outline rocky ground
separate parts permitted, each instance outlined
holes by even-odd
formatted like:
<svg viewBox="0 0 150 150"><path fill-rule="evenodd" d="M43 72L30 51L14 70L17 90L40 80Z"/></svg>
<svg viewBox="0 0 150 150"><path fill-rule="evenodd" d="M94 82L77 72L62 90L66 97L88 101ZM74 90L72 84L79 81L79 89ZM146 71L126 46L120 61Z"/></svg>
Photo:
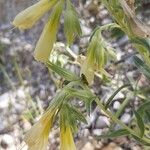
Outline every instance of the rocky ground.
<svg viewBox="0 0 150 150"><path fill-rule="evenodd" d="M46 16L34 27L30 30L20 31L17 29L13 29L11 22L18 12L34 3L37 0L0 0L0 7L1 12L0 17L0 150L26 150L27 148L23 140L24 133L32 126L47 107L50 101L55 94L57 87L56 77L51 73L49 73L45 66L37 62L33 58L33 51L37 40L42 30L42 28L47 17ZM114 65L108 66L107 70L112 74L112 78L111 83L105 84L100 80L96 78L93 87L95 93L99 95L102 99L104 101L110 96L117 87L127 82L135 82L136 79L140 77L139 86L141 88L149 84L143 76L138 71L134 66L132 61L132 57L136 52L128 41L127 36L121 36L123 37L113 40L108 38L110 43L116 50L117 56L117 60ZM78 150L143 150L144 148L133 140L126 137L117 138L112 140L108 139L99 139L96 137L107 132L110 125L110 120L94 106L90 116L87 116L88 125L81 125L79 132L75 137ZM72 48L73 51L78 54L84 54L86 49L85 49L92 31L96 25L102 25L113 22L107 10L98 1L87 0L89 1L82 1L78 8L79 13L82 16L81 21L83 31L83 35L80 41L76 41ZM120 118L124 123L128 124L132 118L132 107L136 108L140 103L140 98L130 98L130 102L120 117ZM51 148L48 149L55 150L59 149L59 129L54 127L50 135L49 144ZM125 97L128 97L127 91L122 91L115 98L111 110L115 112L118 110ZM58 41L64 41L64 37L61 28L58 37ZM70 68L73 72L79 73L79 69L71 65ZM148 24L150 24L147 20L143 19L149 17L140 17ZM147 12L144 11L140 16L144 15L147 16ZM104 33L106 38L110 36L109 33ZM79 102L79 107L83 108L83 104Z"/></svg>

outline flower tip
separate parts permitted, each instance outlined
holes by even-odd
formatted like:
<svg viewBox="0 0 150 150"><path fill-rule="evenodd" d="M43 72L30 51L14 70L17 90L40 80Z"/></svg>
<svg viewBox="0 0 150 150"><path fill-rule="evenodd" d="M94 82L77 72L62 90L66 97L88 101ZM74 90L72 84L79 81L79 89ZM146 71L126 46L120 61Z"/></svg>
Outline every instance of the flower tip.
<svg viewBox="0 0 150 150"><path fill-rule="evenodd" d="M21 30L30 28L31 27L24 24L20 23L20 21L18 21L18 17L16 16L14 20L12 20L14 21L10 23L16 28L19 28Z"/></svg>
<svg viewBox="0 0 150 150"><path fill-rule="evenodd" d="M38 54L34 52L34 55L33 56L35 60L43 63L47 62L49 59L49 57L43 57L42 55L38 55Z"/></svg>

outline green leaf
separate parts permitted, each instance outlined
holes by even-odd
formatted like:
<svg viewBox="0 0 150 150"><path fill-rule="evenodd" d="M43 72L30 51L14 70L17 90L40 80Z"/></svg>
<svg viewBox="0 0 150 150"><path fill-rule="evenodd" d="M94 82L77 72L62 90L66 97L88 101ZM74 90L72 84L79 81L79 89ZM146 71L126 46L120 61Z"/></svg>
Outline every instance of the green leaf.
<svg viewBox="0 0 150 150"><path fill-rule="evenodd" d="M111 37L114 38L118 38L116 39L122 38L125 34L122 30L118 28L114 28L112 31Z"/></svg>
<svg viewBox="0 0 150 150"><path fill-rule="evenodd" d="M137 111L139 114L143 115L144 111L148 109L150 109L150 101L147 101L139 107Z"/></svg>
<svg viewBox="0 0 150 150"><path fill-rule="evenodd" d="M110 97L107 101L105 105L106 110L107 109L109 105L110 105L113 100L113 99L122 89L126 87L131 86L130 84L125 84L127 85L124 85L117 89Z"/></svg>
<svg viewBox="0 0 150 150"><path fill-rule="evenodd" d="M134 55L133 60L137 68L150 80L150 67L145 64L141 59L136 56L135 57Z"/></svg>
<svg viewBox="0 0 150 150"><path fill-rule="evenodd" d="M81 29L80 24L77 13L74 7L70 1L71 0L67 0L66 3L66 9L64 15L64 29L65 35L67 39L67 43L70 45L72 44L76 36L80 36L82 34L82 30Z"/></svg>
<svg viewBox="0 0 150 150"><path fill-rule="evenodd" d="M140 114L142 117L143 119L144 117L144 121L146 121L150 122L150 101L147 101L139 107L137 111L139 115Z"/></svg>
<svg viewBox="0 0 150 150"><path fill-rule="evenodd" d="M72 113L73 118L77 120L86 124L87 124L87 121L84 116L79 110L72 106L73 107L68 108L70 109L70 113Z"/></svg>
<svg viewBox="0 0 150 150"><path fill-rule="evenodd" d="M80 122L87 123L87 122L83 114L74 107L66 103L64 103L61 108L60 113L60 126L63 125L67 126L69 125L74 133L76 133L78 128L78 126Z"/></svg>
<svg viewBox="0 0 150 150"><path fill-rule="evenodd" d="M66 79L68 81L75 81L80 80L80 78L68 70L65 69L60 67L60 66L54 64L49 61L48 63L47 61L47 67L52 70L58 74L62 77Z"/></svg>
<svg viewBox="0 0 150 150"><path fill-rule="evenodd" d="M136 118L137 124L139 128L140 132L140 137L143 137L144 136L145 126L143 122L143 120L139 113L135 111L134 112Z"/></svg>
<svg viewBox="0 0 150 150"><path fill-rule="evenodd" d="M93 97L92 93L90 91L86 90L81 90L70 88L66 89L68 90L69 94L73 95L73 96L78 98L84 101L86 107L86 111L87 111L89 115L90 113L91 105L92 101L96 98L94 97Z"/></svg>
<svg viewBox="0 0 150 150"><path fill-rule="evenodd" d="M132 135L133 138L140 143L144 144L142 145L150 146L150 139L146 138L146 140L142 138L140 138L134 135Z"/></svg>
<svg viewBox="0 0 150 150"><path fill-rule="evenodd" d="M133 38L130 40L132 43L137 45L140 46L140 47L142 51L147 51L147 49L150 53L150 45L146 39L137 37L135 38Z"/></svg>
<svg viewBox="0 0 150 150"><path fill-rule="evenodd" d="M150 109L145 111L146 120L149 122L150 122Z"/></svg>
<svg viewBox="0 0 150 150"><path fill-rule="evenodd" d="M113 132L111 132L106 135L99 136L99 137L104 138L116 138L121 136L125 136L130 134L130 132L125 129L121 129L117 130Z"/></svg>

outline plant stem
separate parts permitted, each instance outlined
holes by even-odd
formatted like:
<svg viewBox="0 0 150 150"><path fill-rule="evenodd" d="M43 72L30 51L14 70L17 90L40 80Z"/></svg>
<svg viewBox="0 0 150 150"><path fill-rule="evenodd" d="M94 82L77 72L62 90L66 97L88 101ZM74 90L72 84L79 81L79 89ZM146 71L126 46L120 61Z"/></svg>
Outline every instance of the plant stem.
<svg viewBox="0 0 150 150"><path fill-rule="evenodd" d="M126 105L129 103L130 99L128 96L123 102L118 110L115 115L118 119L119 118L123 111Z"/></svg>
<svg viewBox="0 0 150 150"><path fill-rule="evenodd" d="M149 145L150 141L150 140L144 137L142 138L137 134L139 133L137 133L126 125L121 121L114 115L109 111L105 109L105 108L98 97L97 99L96 97L95 101L97 104L100 110L101 108L113 121L121 126L125 129L130 132L130 134L134 136L139 139L140 139L146 143L148 143Z"/></svg>
<svg viewBox="0 0 150 150"><path fill-rule="evenodd" d="M14 63L15 69L19 80L21 85L22 85L23 87L24 83L21 73L20 69L17 63L16 58L14 58L13 62L14 60Z"/></svg>
<svg viewBox="0 0 150 150"><path fill-rule="evenodd" d="M117 89L113 94L114 95L110 95L112 96L107 100L106 106L105 104L105 108L109 108L107 107L109 106L113 99L117 94L119 92L124 88L132 85L128 84L125 84L127 85L124 85Z"/></svg>
<svg viewBox="0 0 150 150"><path fill-rule="evenodd" d="M0 68L2 72L4 75L4 76L8 82L11 87L13 91L16 91L16 88L8 75L8 74L2 64L0 64Z"/></svg>
<svg viewBox="0 0 150 150"><path fill-rule="evenodd" d="M132 134L136 136L138 135L134 132L136 131L134 131L130 128L127 126L114 115L109 111L105 109L105 108L99 99L100 98L96 98L95 101L97 104L100 110L101 108L114 122L120 125Z"/></svg>

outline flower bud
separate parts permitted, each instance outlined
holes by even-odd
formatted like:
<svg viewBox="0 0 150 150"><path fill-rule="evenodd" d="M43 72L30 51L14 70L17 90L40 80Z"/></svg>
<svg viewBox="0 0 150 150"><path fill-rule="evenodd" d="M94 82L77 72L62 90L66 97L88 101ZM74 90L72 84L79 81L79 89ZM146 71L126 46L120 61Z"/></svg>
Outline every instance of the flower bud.
<svg viewBox="0 0 150 150"><path fill-rule="evenodd" d="M54 8L54 9L51 15L49 20L45 26L43 31L40 37L40 38L37 43L36 46L34 54L35 59L39 61L44 62L48 61L49 59L50 54L53 48L53 46L56 40L56 36L58 29L60 19L64 4L64 0L62 0L58 2Z"/></svg>
<svg viewBox="0 0 150 150"><path fill-rule="evenodd" d="M20 29L27 29L32 27L42 16L56 4L57 0L40 0L40 1L24 10L24 11L21 12L17 15L12 23L14 26L19 28Z"/></svg>

